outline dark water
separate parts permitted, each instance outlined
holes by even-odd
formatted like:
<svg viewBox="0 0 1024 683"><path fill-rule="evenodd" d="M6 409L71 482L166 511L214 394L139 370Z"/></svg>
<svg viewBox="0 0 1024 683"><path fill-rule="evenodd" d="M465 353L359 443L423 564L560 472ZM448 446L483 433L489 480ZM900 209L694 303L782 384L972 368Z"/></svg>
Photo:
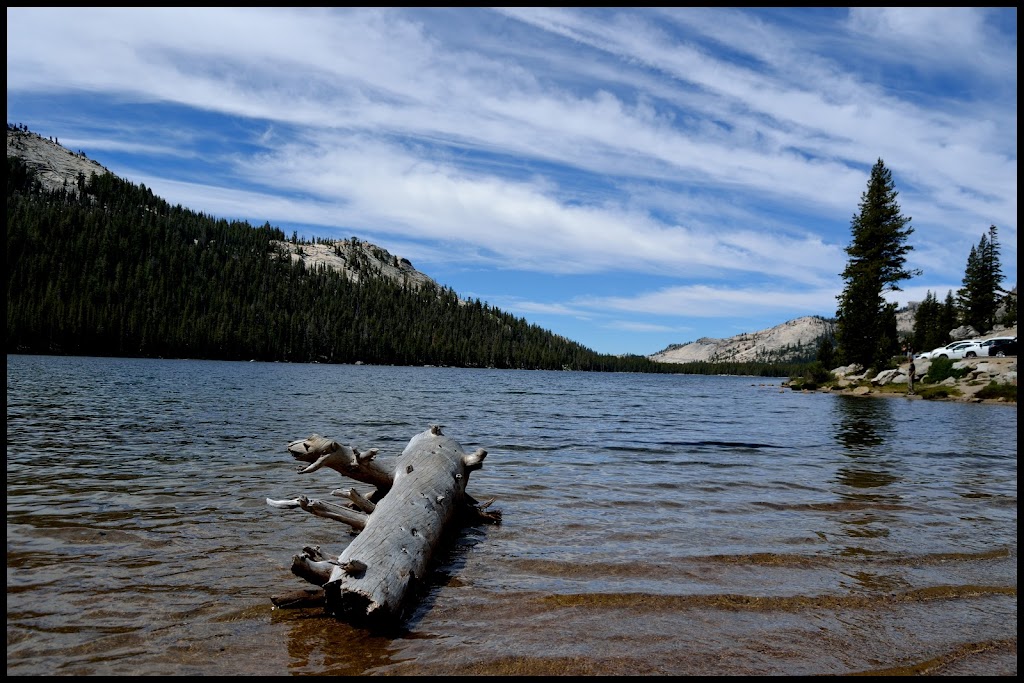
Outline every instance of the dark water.
<svg viewBox="0 0 1024 683"><path fill-rule="evenodd" d="M7 356L7 671L8 675L557 674L1015 674L1017 622L1017 407L803 394L780 389L780 381L749 378ZM266 505L266 498L321 497L354 483L329 470L301 476L285 445L315 432L362 449L378 447L381 462L391 463L412 436L438 423L468 451L487 449L484 468L472 474L467 491L503 511L502 525L468 529L443 554L414 615L396 633L369 633L325 616L320 609L274 610L269 597L311 586L290 573L291 557L308 544L339 554L351 536L341 523Z"/></svg>

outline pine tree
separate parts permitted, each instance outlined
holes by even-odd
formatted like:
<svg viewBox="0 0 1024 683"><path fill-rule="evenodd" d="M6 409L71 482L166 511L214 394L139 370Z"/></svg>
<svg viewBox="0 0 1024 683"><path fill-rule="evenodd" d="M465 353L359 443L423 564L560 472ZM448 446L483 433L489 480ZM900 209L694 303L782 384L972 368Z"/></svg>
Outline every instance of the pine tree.
<svg viewBox="0 0 1024 683"><path fill-rule="evenodd" d="M943 345L951 340L950 334L958 325L958 311L956 301L951 290L947 290L947 294L939 317L939 329L945 333L944 340L935 346Z"/></svg>
<svg viewBox="0 0 1024 683"><path fill-rule="evenodd" d="M967 260L963 281L963 286L957 291L957 300L959 316L964 325L968 325L978 331L980 327L976 322L979 316L977 310L980 306L980 293L982 286L981 264L976 247L972 245Z"/></svg>
<svg viewBox="0 0 1024 683"><path fill-rule="evenodd" d="M999 256L999 248L996 226L990 225L987 234L983 234L977 246L971 248L967 261L962 287L958 292L960 313L963 323L972 327L980 333L985 333L994 328L999 301L997 293L1001 291L1003 276Z"/></svg>
<svg viewBox="0 0 1024 683"><path fill-rule="evenodd" d="M887 302L882 295L887 291L900 291L899 282L920 273L905 268L906 254L913 248L905 243L914 230L909 226L910 218L901 215L893 180L882 159L878 159L871 172L866 191L862 194L858 212L851 221L852 242L845 250L850 258L842 274L846 284L838 300L836 335L839 354L844 363L856 363L866 367L883 367L898 350L898 336L896 328L895 304Z"/></svg>
<svg viewBox="0 0 1024 683"><path fill-rule="evenodd" d="M929 290L926 294L925 298L919 305L915 315L913 334L913 346L916 350L925 351L945 345L948 341L948 330L942 328L942 306L939 302L936 295Z"/></svg>
<svg viewBox="0 0 1024 683"><path fill-rule="evenodd" d="M1008 327L1017 325L1017 300L1016 287L1013 291L1007 292L1004 297L1000 307L1002 311L1001 319L1001 323Z"/></svg>
<svg viewBox="0 0 1024 683"><path fill-rule="evenodd" d="M822 364L822 368L829 369L835 367L835 352L833 343L830 337L826 335L822 337L816 352L815 360Z"/></svg>

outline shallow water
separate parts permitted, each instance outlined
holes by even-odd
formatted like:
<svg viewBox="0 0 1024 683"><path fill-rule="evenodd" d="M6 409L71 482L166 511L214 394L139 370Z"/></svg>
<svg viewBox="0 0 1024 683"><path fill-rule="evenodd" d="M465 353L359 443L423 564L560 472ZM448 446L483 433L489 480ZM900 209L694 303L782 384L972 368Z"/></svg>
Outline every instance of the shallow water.
<svg viewBox="0 0 1024 683"><path fill-rule="evenodd" d="M8 675L552 674L1012 674L1016 672L1017 478L1017 407L801 394L760 378L8 356L7 541ZM326 616L320 609L272 609L271 596L311 587L290 573L291 557L308 544L339 554L350 537L346 526L294 510L271 509L265 498L319 497L354 483L331 471L300 475L285 446L314 432L361 449L378 447L382 463L393 462L412 435L438 423L468 451L487 449L484 468L472 473L467 492L503 511L501 525L466 529L437 559L437 568L410 618L393 632L367 632Z"/></svg>

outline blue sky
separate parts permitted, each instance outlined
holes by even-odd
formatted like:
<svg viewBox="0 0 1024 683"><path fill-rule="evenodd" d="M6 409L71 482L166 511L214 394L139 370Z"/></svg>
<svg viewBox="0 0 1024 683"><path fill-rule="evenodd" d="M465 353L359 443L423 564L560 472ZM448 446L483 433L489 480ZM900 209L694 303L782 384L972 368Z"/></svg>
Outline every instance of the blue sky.
<svg viewBox="0 0 1024 683"><path fill-rule="evenodd" d="M995 224L1006 287L1017 286L1017 8L648 8L513 8L509 9L321 8L7 8L7 118L88 157L173 203L221 218L273 224L305 238L365 239L378 244L466 298L477 298L603 353L653 354L671 344L761 330L804 315L834 316L853 218L873 165L880 157L893 174L902 212L914 229L907 266L923 271L890 297L902 305L960 288L970 248Z"/></svg>

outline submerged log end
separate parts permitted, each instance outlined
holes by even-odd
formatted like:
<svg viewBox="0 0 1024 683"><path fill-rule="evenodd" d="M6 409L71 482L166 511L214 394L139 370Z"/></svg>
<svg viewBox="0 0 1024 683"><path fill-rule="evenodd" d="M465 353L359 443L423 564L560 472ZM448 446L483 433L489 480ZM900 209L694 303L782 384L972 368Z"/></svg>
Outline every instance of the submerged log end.
<svg viewBox="0 0 1024 683"><path fill-rule="evenodd" d="M305 554L293 556L291 570L293 574L317 586L322 586L330 580L333 571L337 565L333 562L326 560L316 560Z"/></svg>
<svg viewBox="0 0 1024 683"><path fill-rule="evenodd" d="M390 590L379 591L358 585L359 579L345 571L323 586L325 593L324 608L328 614L353 624L364 626L392 626L402 619L405 612L412 604L411 598L415 595L417 588L416 576L414 572L404 573L401 577L392 576L389 581ZM363 564L357 561L350 561L354 564Z"/></svg>
<svg viewBox="0 0 1024 683"><path fill-rule="evenodd" d="M325 595L324 606L327 613L339 619L356 624L362 624L375 621L380 622L389 620L391 616L369 597L359 592L343 591L335 584L328 584L324 586Z"/></svg>
<svg viewBox="0 0 1024 683"><path fill-rule="evenodd" d="M320 607L324 605L325 599L325 591L321 588L314 589L306 589L278 596L272 596L271 600L275 608L291 608Z"/></svg>
<svg viewBox="0 0 1024 683"><path fill-rule="evenodd" d="M488 509L494 501L493 498L481 504L472 503L468 503L462 506L460 512L464 523L471 526L482 524L500 524L502 520L502 514L500 509Z"/></svg>

